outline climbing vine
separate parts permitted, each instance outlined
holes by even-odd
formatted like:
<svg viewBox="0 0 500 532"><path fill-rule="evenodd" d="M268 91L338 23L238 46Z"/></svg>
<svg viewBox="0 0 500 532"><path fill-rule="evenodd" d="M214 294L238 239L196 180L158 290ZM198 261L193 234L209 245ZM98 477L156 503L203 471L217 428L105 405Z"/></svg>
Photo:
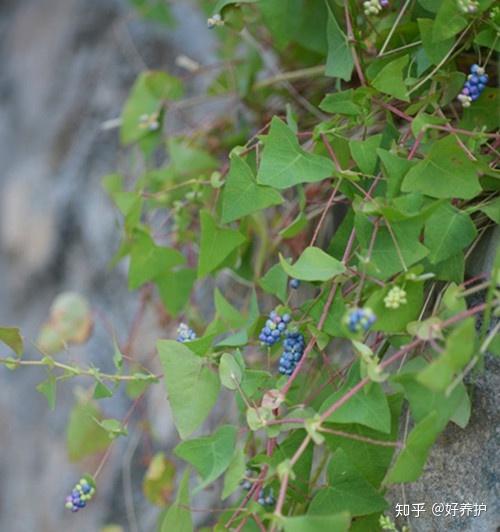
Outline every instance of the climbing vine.
<svg viewBox="0 0 500 532"><path fill-rule="evenodd" d="M465 429L471 415L469 388L487 353L499 355L500 254L484 272L469 274L468 261L479 240L500 221L499 173L500 148L496 54L499 50L500 9L491 0L323 1L303 0L201 1L210 29L219 41L219 57L207 66L185 57L178 59L179 72L146 71L134 82L120 118L120 140L131 161L127 173L107 175L102 184L119 214L122 236L113 264L128 261L128 288L141 294L139 310L128 339L113 338L115 372L59 361L53 355L87 341L97 316L83 296L69 292L57 297L37 342L42 359L23 358L23 340L17 328L0 328L0 339L16 353L0 360L10 370L32 365L46 367L48 377L37 388L54 408L57 386L78 376L93 384L79 395L66 429L71 460L102 452L98 470L81 478L66 498L67 509L78 511L99 496L98 476L112 450L111 440L125 436L133 411L154 386L164 386L180 442L167 454L160 441L144 477L145 497L162 508L157 530L193 530L191 495L209 487L221 498L209 515L215 530L355 531L395 530L386 495L391 486L419 479L433 443L450 422ZM154 361L136 362L129 354L137 323L148 306L156 309L165 328L154 355L162 371L153 371ZM170 132L169 121L180 109L222 99L229 111L210 118L184 135ZM125 420L106 418L98 403L124 386L132 404ZM143 15L169 25L173 19L161 3L133 1ZM185 96L186 81L198 75L208 79L206 96ZM179 459L187 464L182 476L175 473Z"/></svg>

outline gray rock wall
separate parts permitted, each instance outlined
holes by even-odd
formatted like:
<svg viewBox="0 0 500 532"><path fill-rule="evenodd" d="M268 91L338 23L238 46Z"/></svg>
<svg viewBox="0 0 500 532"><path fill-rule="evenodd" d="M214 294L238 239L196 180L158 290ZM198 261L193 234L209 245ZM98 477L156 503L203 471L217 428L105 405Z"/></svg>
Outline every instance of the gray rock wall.
<svg viewBox="0 0 500 532"><path fill-rule="evenodd" d="M205 65L212 60L214 42L202 17L188 1L176 4L174 11L179 22L173 30L139 20L125 1L103 0L2 0L0 10L0 324L21 326L27 342L27 357L39 356L32 344L54 298L61 290L74 289L85 295L98 312L94 334L86 346L72 351L71 357L85 364L91 361L103 370L112 370L112 345L101 316L106 316L124 341L140 298L126 291L125 265L110 272L107 265L119 242L117 217L99 184L103 175L129 166L129 155L117 145L118 129L102 129L102 123L117 118L136 75L147 67L176 72L175 58L182 53ZM131 424L131 438L118 444L100 478L100 495L89 510L73 516L63 508L65 494L84 471L93 471L97 463L69 464L65 447L64 432L67 417L74 400L71 384L58 386L57 409L52 413L34 387L46 377L42 370L22 369L12 373L2 367L0 371L0 531L16 532L98 531L105 522L120 522L129 531L154 531L157 511L145 503L140 492L140 475L135 473L136 466L143 470L143 442ZM154 421L155 449L167 448L174 435L162 385L153 392L148 408ZM131 353L137 358L149 356L156 337L168 334L154 312L148 311ZM103 403L107 417L123 417L130 403L122 394ZM196 107L189 113L177 116L173 128L187 128L201 111ZM197 79L187 85L191 95L199 90ZM89 380L79 383L88 387Z"/></svg>

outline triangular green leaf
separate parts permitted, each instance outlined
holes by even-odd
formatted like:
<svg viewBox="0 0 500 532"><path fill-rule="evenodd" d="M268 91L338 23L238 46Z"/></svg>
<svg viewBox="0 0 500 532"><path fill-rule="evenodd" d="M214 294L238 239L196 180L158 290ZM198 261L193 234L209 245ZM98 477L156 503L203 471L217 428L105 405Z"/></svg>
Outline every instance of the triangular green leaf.
<svg viewBox="0 0 500 532"><path fill-rule="evenodd" d="M328 417L326 421L339 424L358 423L382 432L387 433L391 430L391 415L386 396L380 384L376 383L370 383L368 388L361 390L353 396ZM320 409L320 413L324 412L342 397L361 380L359 363L357 362L352 367L346 382L341 388L325 400Z"/></svg>
<svg viewBox="0 0 500 532"><path fill-rule="evenodd" d="M222 194L222 210L221 223L227 223L236 220L254 212L264 209L273 205L277 205L282 203L283 199L279 193L272 188L257 184L250 168L246 162L236 155L232 155L230 168Z"/></svg>
<svg viewBox="0 0 500 532"><path fill-rule="evenodd" d="M329 6L328 7L327 37L328 47L328 52L325 73L328 76L341 78L345 81L350 81L354 64L352 52L347 37L342 30Z"/></svg>
<svg viewBox="0 0 500 532"><path fill-rule="evenodd" d="M300 183L320 181L332 175L334 168L332 161L325 157L304 151L300 146L295 135L289 127L278 118L274 117L271 123L270 131L266 138L257 178L259 183L281 189L285 189Z"/></svg>
<svg viewBox="0 0 500 532"><path fill-rule="evenodd" d="M408 54L385 65L372 82L373 87L384 93L404 101L410 101L408 96L407 89L403 78L404 70L408 63Z"/></svg>
<svg viewBox="0 0 500 532"><path fill-rule="evenodd" d="M317 247L307 247L303 252L295 264L291 265L280 255L280 263L282 268L290 277L307 281L326 281L344 272L345 268L343 264L326 253L321 249Z"/></svg>
<svg viewBox="0 0 500 532"><path fill-rule="evenodd" d="M333 453L328 466L328 478L329 486L319 491L311 502L308 510L310 514L327 514L333 512L347 511L354 517L385 510L388 505L383 496L364 478L350 461L343 449L339 448Z"/></svg>
<svg viewBox="0 0 500 532"><path fill-rule="evenodd" d="M229 255L233 251L241 245L245 241L245 237L237 231L231 229L219 228L210 214L206 211L202 211L200 215L201 221L201 236L200 251L198 267L198 277L202 277L208 274L217 268Z"/></svg>
<svg viewBox="0 0 500 532"><path fill-rule="evenodd" d="M453 198L470 199L480 193L481 189L477 176L477 167L467 156L459 146L453 136L447 136L433 144L429 152L423 160L410 169L403 182L402 188L403 192L420 192L435 198Z"/></svg>
<svg viewBox="0 0 500 532"><path fill-rule="evenodd" d="M205 360L195 354L183 344L172 340L159 340L157 344L159 357L164 371L164 378L168 396L175 424L182 439L187 437L202 424L212 409L218 397L220 386L218 376L206 364Z"/></svg>
<svg viewBox="0 0 500 532"><path fill-rule="evenodd" d="M227 468L231 462L236 442L236 437L237 431L236 427L229 425L225 425L218 428L214 434L207 436L194 439L180 443L175 449L175 454L195 467L202 479L202 483L195 489L195 493L199 491L217 479Z"/></svg>
<svg viewBox="0 0 500 532"><path fill-rule="evenodd" d="M193 532L194 528L193 527L191 513L189 509L190 505L189 486L189 477L190 471L188 467L183 476L179 488L175 503L169 507L162 521L160 531L163 532L171 532L175 530L177 532Z"/></svg>

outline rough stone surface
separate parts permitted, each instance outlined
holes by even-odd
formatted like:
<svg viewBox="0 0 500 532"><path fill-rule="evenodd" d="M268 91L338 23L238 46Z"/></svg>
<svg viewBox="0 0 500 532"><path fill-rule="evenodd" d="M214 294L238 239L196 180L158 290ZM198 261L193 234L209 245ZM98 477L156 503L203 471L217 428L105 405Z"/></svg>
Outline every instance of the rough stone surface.
<svg viewBox="0 0 500 532"><path fill-rule="evenodd" d="M137 296L126 291L125 264L110 272L108 263L119 243L118 218L99 184L104 174L129 166L129 156L118 146L117 129L102 129L102 124L119 116L123 103L137 74L148 67L178 72L174 58L183 53L203 65L213 61L213 35L206 31L205 21L190 2L179 2L173 9L179 24L172 29L139 20L125 0L3 0L0 4L0 244L0 324L21 326L27 343L26 358L40 357L32 344L55 296L63 290L74 289L85 295L96 312L96 326L89 343L60 358L95 364L104 371L112 371L113 346L106 325L111 322L119 338L124 339L139 302ZM108 522L119 523L132 532L154 530L159 511L144 501L140 487L145 458L152 447L131 424L129 438L118 443L99 479L99 495L92 503L92 509L73 515L64 509L64 497L83 472L95 470L98 458L78 464L69 463L65 447L65 425L74 400L72 385L59 385L56 412L50 412L43 397L34 389L45 377L45 371L33 369L10 372L2 367L0 373L0 530L16 532L95 531ZM176 439L163 387L158 385L145 408L152 413L154 437L152 450L169 450ZM131 351L138 360L150 357L154 340L170 333L152 312L148 312ZM131 403L121 394L102 403L107 417L122 418ZM171 128L186 128L201 111L196 109L178 116ZM195 79L188 84L189 95L196 95L202 82ZM214 106L202 115L205 120L218 111ZM80 380L79 385L88 388L89 380Z"/></svg>

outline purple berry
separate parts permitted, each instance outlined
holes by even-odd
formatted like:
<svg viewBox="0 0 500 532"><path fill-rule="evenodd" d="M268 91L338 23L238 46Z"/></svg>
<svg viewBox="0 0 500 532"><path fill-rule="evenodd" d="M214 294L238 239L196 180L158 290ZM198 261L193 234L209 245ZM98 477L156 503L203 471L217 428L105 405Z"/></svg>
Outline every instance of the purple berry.
<svg viewBox="0 0 500 532"><path fill-rule="evenodd" d="M298 289L300 285L300 281L297 279L291 279L289 283L290 288L294 289Z"/></svg>

